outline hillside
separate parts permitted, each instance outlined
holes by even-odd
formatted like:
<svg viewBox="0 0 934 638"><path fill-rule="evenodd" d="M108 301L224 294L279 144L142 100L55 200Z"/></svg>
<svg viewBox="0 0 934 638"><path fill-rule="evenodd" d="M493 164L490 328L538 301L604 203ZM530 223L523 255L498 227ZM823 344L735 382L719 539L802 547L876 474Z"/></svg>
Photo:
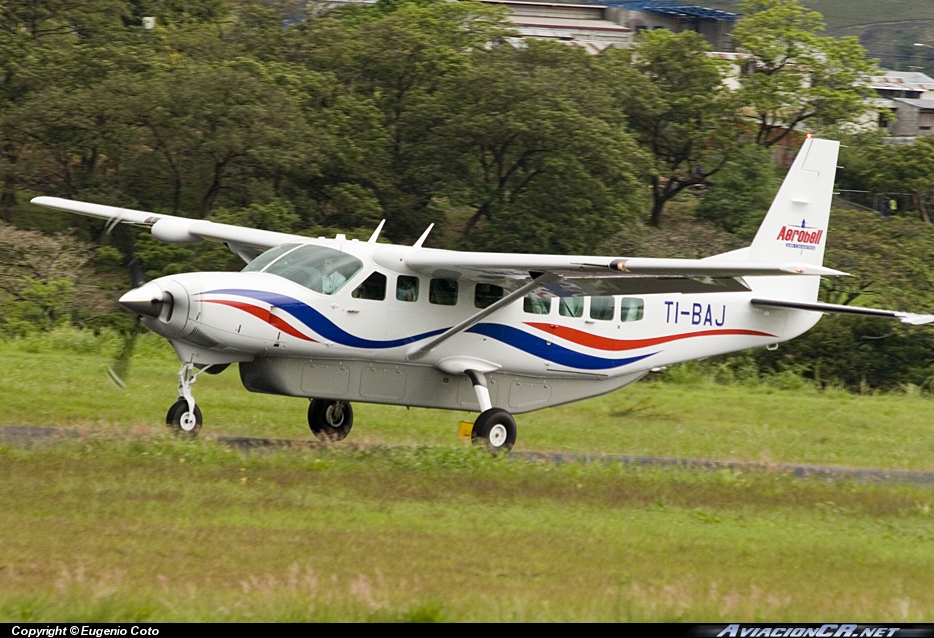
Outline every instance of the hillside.
<svg viewBox="0 0 934 638"><path fill-rule="evenodd" d="M928 0L851 0L844 2L833 0L806 0L805 5L823 14L827 24L827 34L835 36L856 35L869 51L871 57L878 58L882 66L898 70L913 70L909 67L922 67L928 72L934 72L934 49L926 49L912 46L916 41L934 46L934 4ZM707 0L697 3L708 7L738 12L739 0Z"/></svg>

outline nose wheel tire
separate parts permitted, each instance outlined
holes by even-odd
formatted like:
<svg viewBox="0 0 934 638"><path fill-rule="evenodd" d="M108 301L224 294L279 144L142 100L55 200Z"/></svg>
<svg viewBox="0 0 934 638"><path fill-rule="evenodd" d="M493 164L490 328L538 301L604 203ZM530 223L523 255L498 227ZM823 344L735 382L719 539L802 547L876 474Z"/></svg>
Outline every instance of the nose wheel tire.
<svg viewBox="0 0 934 638"><path fill-rule="evenodd" d="M167 414L166 419L167 427L178 434L194 436L200 431L203 422L201 410L196 404L192 413L189 409L186 399L180 398L176 403L172 405Z"/></svg>
<svg viewBox="0 0 934 638"><path fill-rule="evenodd" d="M494 455L505 453L512 449L517 437L517 429L515 421L511 414L501 408L492 408L481 413L475 422L472 431L472 443L479 445L483 445Z"/></svg>
<svg viewBox="0 0 934 638"><path fill-rule="evenodd" d="M345 401L315 399L310 402L308 413L308 421L311 431L318 439L326 441L338 441L346 438L352 428L353 420L353 411L350 403Z"/></svg>

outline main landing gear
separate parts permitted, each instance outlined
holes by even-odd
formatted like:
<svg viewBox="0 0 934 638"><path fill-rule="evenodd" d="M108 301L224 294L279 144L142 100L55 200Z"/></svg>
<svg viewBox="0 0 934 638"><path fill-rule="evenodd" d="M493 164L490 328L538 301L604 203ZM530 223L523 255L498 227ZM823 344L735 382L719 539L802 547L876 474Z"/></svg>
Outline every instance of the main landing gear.
<svg viewBox="0 0 934 638"><path fill-rule="evenodd" d="M169 429L179 434L194 436L201 430L203 420L201 412L195 401L191 392L191 386L202 372L208 371L212 366L206 366L196 371L193 363L184 363L178 374L178 386L179 398L169 409L166 418L166 423Z"/></svg>
<svg viewBox="0 0 934 638"><path fill-rule="evenodd" d="M482 412L475 422L471 434L472 442L477 445L483 445L494 455L505 453L512 449L517 437L517 429L515 420L509 412L501 408L492 408L487 382L483 373L473 370L466 370L465 373L471 380Z"/></svg>
<svg viewBox="0 0 934 638"><path fill-rule="evenodd" d="M308 414L308 421L311 431L318 439L326 441L338 441L346 438L352 428L353 420L353 411L350 402L335 400L313 399L309 405Z"/></svg>

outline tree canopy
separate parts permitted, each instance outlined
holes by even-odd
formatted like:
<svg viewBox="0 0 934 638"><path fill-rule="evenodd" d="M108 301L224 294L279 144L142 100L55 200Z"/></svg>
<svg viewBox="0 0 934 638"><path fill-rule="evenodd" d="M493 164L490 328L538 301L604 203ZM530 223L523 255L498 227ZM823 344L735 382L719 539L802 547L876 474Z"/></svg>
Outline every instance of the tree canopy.
<svg viewBox="0 0 934 638"><path fill-rule="evenodd" d="M743 0L739 8L748 14L738 21L731 34L738 50L751 56L754 71L740 75L743 95L740 100L757 123L756 142L766 146L775 145L798 126L805 122L820 130L841 126L874 123L876 115L865 100L869 94L867 79L878 70L873 61L866 59L866 51L854 36L838 38L819 35L825 26L821 15L802 6L798 0Z"/></svg>
<svg viewBox="0 0 934 638"><path fill-rule="evenodd" d="M804 126L833 136L865 121L865 79L875 68L854 39L823 37L821 17L793 0L747 0L733 34L741 53L736 63L719 59L696 33L659 30L641 34L632 50L610 49L595 57L563 44L514 39L500 9L480 3L436 0L380 0L376 5L335 8L311 2L302 10L289 0L0 0L0 219L0 262L0 334L13 335L67 321L86 326L113 325L128 331L126 317L110 313L130 256L138 257L150 278L182 271L239 268L243 263L221 246L166 245L121 226L108 235L101 221L45 212L40 215L26 202L34 195L55 195L294 233L367 235L386 217L385 238L410 243L432 221L440 226L428 242L473 250L706 256L714 246L733 249L754 231L779 182L768 148ZM903 218L880 225L878 215L834 213L826 263L857 275L822 290L828 301L934 311L934 302L924 288L934 243L924 225ZM833 319L775 353L756 353L759 366L810 371L812 377L833 376L854 387L915 383L934 377L934 341L867 319ZM934 204L934 143L889 147L874 139L843 151L841 183L877 190L910 190L923 214ZM157 17L155 29L143 28L146 16Z"/></svg>

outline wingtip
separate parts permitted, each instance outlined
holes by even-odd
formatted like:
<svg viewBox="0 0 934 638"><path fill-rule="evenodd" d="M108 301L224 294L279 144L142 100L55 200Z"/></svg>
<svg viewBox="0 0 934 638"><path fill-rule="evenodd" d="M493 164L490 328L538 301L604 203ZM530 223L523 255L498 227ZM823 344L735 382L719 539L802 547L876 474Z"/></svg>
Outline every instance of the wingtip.
<svg viewBox="0 0 934 638"><path fill-rule="evenodd" d="M815 275L831 277L842 276L849 276L849 273L821 266L799 263L785 263L780 268L781 270L792 274L805 275Z"/></svg>
<svg viewBox="0 0 934 638"><path fill-rule="evenodd" d="M922 325L934 322L934 315L926 314L900 313L896 313L896 315L902 323L913 325Z"/></svg>

